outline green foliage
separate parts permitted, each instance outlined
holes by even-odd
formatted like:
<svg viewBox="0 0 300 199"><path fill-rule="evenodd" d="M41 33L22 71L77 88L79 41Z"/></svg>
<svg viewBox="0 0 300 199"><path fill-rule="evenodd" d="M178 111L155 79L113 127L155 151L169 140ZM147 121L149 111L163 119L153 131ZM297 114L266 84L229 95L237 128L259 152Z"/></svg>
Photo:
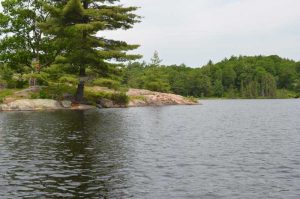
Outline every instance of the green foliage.
<svg viewBox="0 0 300 199"><path fill-rule="evenodd" d="M63 75L65 76L61 76L59 79L60 84L61 83L65 83L73 85L75 85L79 83L79 81L77 77L73 75Z"/></svg>
<svg viewBox="0 0 300 199"><path fill-rule="evenodd" d="M12 89L19 88L23 88L27 85L27 81L22 77L22 75L15 73L14 72L7 64L3 64L5 65L0 65L0 88L8 88Z"/></svg>
<svg viewBox="0 0 300 199"><path fill-rule="evenodd" d="M224 88L221 81L220 80L216 80L216 82L214 84L214 95L217 97L223 97L224 93Z"/></svg>
<svg viewBox="0 0 300 199"><path fill-rule="evenodd" d="M46 35L51 37L62 50L59 56L55 61L55 65L61 65L67 70L62 73L70 74L74 74L81 77L78 87L76 97L77 101L82 101L85 82L86 73L87 69L91 70L103 77L107 77L115 73L120 70L121 62L137 59L141 57L140 55L133 55L127 54L127 51L136 49L139 45L130 45L125 42L107 39L99 36L98 32L107 30L126 29L132 28L133 25L138 22L139 17L133 13L138 8L134 7L125 7L121 5L114 5L118 0L103 1L95 0L70 0L58 3L57 1L51 1L48 3L44 3L44 8L49 12L50 16L45 22L40 23L40 27Z"/></svg>
<svg viewBox="0 0 300 199"><path fill-rule="evenodd" d="M230 86L234 85L236 77L236 73L231 65L224 65L224 67L222 69L223 72L222 75L223 84L225 88L230 88Z"/></svg>
<svg viewBox="0 0 300 199"><path fill-rule="evenodd" d="M106 99L110 99L111 97L111 93L105 92L95 92L87 90L85 92L85 99L87 102L87 103L91 104L96 105L99 99L105 98Z"/></svg>
<svg viewBox="0 0 300 199"><path fill-rule="evenodd" d="M107 87L110 89L118 90L121 87L120 82L119 82L115 80L104 78L97 78L99 79L95 79L93 82L93 85Z"/></svg>
<svg viewBox="0 0 300 199"><path fill-rule="evenodd" d="M120 93L118 92L116 93L112 93L111 97L110 99L116 103L122 105L127 105L129 102L129 97L125 94L127 93L120 92Z"/></svg>
<svg viewBox="0 0 300 199"><path fill-rule="evenodd" d="M100 99L106 99L111 100L115 103L121 105L127 105L129 102L129 96L126 95L126 93L122 92L108 93L110 92L100 92L86 91L85 94L85 98L88 103L93 104L95 105L98 101Z"/></svg>
<svg viewBox="0 0 300 199"><path fill-rule="evenodd" d="M13 93L16 91L11 89L7 89L1 90L0 88L0 103L3 103L3 100L7 97L13 95Z"/></svg>
<svg viewBox="0 0 300 199"><path fill-rule="evenodd" d="M186 98L186 99L192 102L197 103L198 103L198 98L196 98L192 96L188 96L184 98Z"/></svg>
<svg viewBox="0 0 300 199"><path fill-rule="evenodd" d="M9 67L8 68L7 64L3 65L0 67L0 79L5 80L7 82L12 80L13 78L14 71Z"/></svg>
<svg viewBox="0 0 300 199"><path fill-rule="evenodd" d="M201 68L190 68L183 65L177 66L177 65L153 67L151 62L149 65L142 63L131 63L125 68L123 79L123 83L134 88L143 88L156 91L171 92L182 95L200 97L216 97L239 98L280 98L285 96L292 97L295 95L285 94L282 90L278 92L277 89L282 89L294 93L300 92L300 63L290 60L281 58L277 56L259 56L249 57L245 56L235 57L233 56L229 59L225 59L220 62L215 64L211 62Z"/></svg>
<svg viewBox="0 0 300 199"><path fill-rule="evenodd" d="M37 23L45 21L47 13L42 7L41 1L33 0L22 1L20 0L1 0L3 11L0 15L0 62L6 63L6 64L17 72L24 72L25 67L23 66L31 67L31 62L33 58L37 58L41 61L42 65L49 65L54 59L55 54L57 53L56 48L51 42L50 38L43 36L37 24ZM43 0L43 2L47 2L47 0Z"/></svg>
<svg viewBox="0 0 300 199"><path fill-rule="evenodd" d="M161 66L160 65L163 60L160 59L157 51L155 51L153 57L151 58L151 62L150 66L155 67Z"/></svg>
<svg viewBox="0 0 300 199"><path fill-rule="evenodd" d="M231 99L239 98L238 97L238 93L236 89L233 89L235 88L231 85L227 90L225 94L225 97Z"/></svg>
<svg viewBox="0 0 300 199"><path fill-rule="evenodd" d="M68 84L53 84L53 83L48 86L42 87L42 89L37 93L32 93L31 96L32 99L46 99L63 100L64 98L64 94L74 94L75 92L75 87L67 85Z"/></svg>
<svg viewBox="0 0 300 199"><path fill-rule="evenodd" d="M188 77L187 86L187 87L189 90L189 95L200 97L210 96L211 94L212 88L211 81L210 77L209 77L201 72L200 70L195 70L194 73L192 71Z"/></svg>
<svg viewBox="0 0 300 199"><path fill-rule="evenodd" d="M47 86L49 83L49 77L48 79L49 75L46 73L43 72L39 73L31 73L22 75L22 77L21 77L24 81L28 82L29 80L33 78L37 80L39 85L42 86Z"/></svg>
<svg viewBox="0 0 300 199"><path fill-rule="evenodd" d="M35 93L31 93L30 98L33 99L50 99L53 97L51 95L44 90L39 91L41 92Z"/></svg>
<svg viewBox="0 0 300 199"><path fill-rule="evenodd" d="M296 93L296 92L285 89L278 89L276 92L277 99L278 98L282 99L295 98L299 98L299 93Z"/></svg>

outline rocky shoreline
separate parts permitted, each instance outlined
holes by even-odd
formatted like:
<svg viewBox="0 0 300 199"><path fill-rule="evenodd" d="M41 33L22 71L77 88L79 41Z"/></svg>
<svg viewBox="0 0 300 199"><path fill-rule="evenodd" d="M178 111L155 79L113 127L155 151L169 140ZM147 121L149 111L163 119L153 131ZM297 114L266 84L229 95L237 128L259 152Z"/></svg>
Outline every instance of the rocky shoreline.
<svg viewBox="0 0 300 199"><path fill-rule="evenodd" d="M75 105L70 101L62 101L60 102L55 100L47 99L19 99L21 100L17 100L4 104L0 104L0 111L30 111L51 110L85 110L95 108L94 106L86 105L81 104Z"/></svg>
<svg viewBox="0 0 300 199"><path fill-rule="evenodd" d="M154 106L173 105L195 105L199 103L191 99L186 98L182 96L168 93L155 92L147 90L139 89L129 89L128 93L127 94L131 99L128 105L130 107Z"/></svg>
<svg viewBox="0 0 300 199"><path fill-rule="evenodd" d="M147 90L139 89L128 89L130 90L126 93L129 97L129 103L126 105L122 104L118 104L108 99L99 99L96 106L87 105L81 104L75 104L67 100L63 101L59 101L48 99L13 99L9 98L2 104L0 104L0 111L28 111L51 110L84 110L96 108L119 108L138 107L153 106L176 105L196 105L199 103L192 100L178 95L166 93L155 92Z"/></svg>

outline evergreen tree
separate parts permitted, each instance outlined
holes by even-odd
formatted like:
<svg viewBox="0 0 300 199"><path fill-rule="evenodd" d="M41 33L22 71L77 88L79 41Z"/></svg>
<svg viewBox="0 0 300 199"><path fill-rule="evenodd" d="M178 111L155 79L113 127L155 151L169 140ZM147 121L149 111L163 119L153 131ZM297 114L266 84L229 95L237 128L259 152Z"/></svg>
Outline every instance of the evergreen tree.
<svg viewBox="0 0 300 199"><path fill-rule="evenodd" d="M147 71L145 73L143 77L143 79L144 87L149 90L161 92L169 92L170 90L170 86L168 80L168 75L160 68L153 67L149 67Z"/></svg>
<svg viewBox="0 0 300 199"><path fill-rule="evenodd" d="M219 97L223 97L224 92L224 88L221 81L219 80L217 80L214 85L214 92L215 96Z"/></svg>
<svg viewBox="0 0 300 199"><path fill-rule="evenodd" d="M236 77L236 74L234 70L230 65L228 66L226 65L223 69L222 80L223 78L223 83L224 87L229 88L229 87L234 85Z"/></svg>
<svg viewBox="0 0 300 199"><path fill-rule="evenodd" d="M296 71L298 75L299 78L300 76L300 62L297 62L296 65Z"/></svg>
<svg viewBox="0 0 300 199"><path fill-rule="evenodd" d="M78 102L83 101L84 95L84 88L86 80L86 70L89 69L99 74L103 77L107 77L121 66L120 62L137 59L141 57L138 55L128 55L126 51L136 49L139 45L130 45L125 42L107 39L103 37L99 36L99 31L122 29L129 29L138 21L139 17L133 13L138 8L134 7L125 7L121 5L114 5L119 0L69 0L67 1L52 1L52 4L44 4L44 7L49 11L50 15L46 22L40 24L41 29L48 35L52 36L58 46L62 47L63 51L60 56L56 58L56 64L60 64L68 68L68 73L73 73L79 75L80 79L75 97Z"/></svg>
<svg viewBox="0 0 300 199"><path fill-rule="evenodd" d="M209 66L212 66L214 64L212 60L208 60L210 61L206 64Z"/></svg>
<svg viewBox="0 0 300 199"><path fill-rule="evenodd" d="M276 85L276 81L275 79L271 74L267 73L268 74L265 74L262 80L261 85L261 92L262 92L261 96L265 97L269 97L273 98L276 97L276 89L277 89Z"/></svg>
<svg viewBox="0 0 300 199"><path fill-rule="evenodd" d="M151 59L150 67L151 66L157 67L160 66L160 65L163 60L160 59L157 51L155 51L152 58Z"/></svg>

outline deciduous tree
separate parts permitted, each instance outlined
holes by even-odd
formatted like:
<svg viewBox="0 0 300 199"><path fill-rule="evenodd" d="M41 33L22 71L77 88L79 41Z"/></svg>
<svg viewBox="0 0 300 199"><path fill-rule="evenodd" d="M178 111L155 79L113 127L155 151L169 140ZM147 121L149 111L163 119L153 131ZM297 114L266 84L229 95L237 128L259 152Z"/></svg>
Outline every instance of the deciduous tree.
<svg viewBox="0 0 300 199"><path fill-rule="evenodd" d="M38 0L28 0L24 1L20 0L5 0L1 2L4 11L0 15L0 62L5 63L18 72L24 72L24 66L31 67L32 58L39 59L42 65L48 65L53 61L56 53L55 47L51 43L49 37L44 37L40 29L37 24L46 20L47 14Z"/></svg>

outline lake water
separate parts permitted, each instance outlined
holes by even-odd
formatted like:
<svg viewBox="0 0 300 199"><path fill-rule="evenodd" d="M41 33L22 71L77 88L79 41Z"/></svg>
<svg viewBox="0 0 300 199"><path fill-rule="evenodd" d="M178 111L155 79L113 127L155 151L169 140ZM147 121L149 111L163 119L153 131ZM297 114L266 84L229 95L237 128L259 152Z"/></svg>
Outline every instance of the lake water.
<svg viewBox="0 0 300 199"><path fill-rule="evenodd" d="M151 199L162 198L250 198L277 198L300 199L300 100L212 100L203 102L202 106L176 106L78 111L0 113L0 198L147 198Z"/></svg>

